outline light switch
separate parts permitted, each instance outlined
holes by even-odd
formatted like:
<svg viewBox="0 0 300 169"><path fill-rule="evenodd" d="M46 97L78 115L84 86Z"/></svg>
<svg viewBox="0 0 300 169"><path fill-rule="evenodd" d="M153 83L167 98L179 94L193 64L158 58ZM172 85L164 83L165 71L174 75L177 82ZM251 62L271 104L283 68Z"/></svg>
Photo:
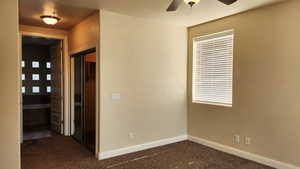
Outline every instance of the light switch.
<svg viewBox="0 0 300 169"><path fill-rule="evenodd" d="M112 100L120 100L121 98L121 97L120 93L112 93Z"/></svg>

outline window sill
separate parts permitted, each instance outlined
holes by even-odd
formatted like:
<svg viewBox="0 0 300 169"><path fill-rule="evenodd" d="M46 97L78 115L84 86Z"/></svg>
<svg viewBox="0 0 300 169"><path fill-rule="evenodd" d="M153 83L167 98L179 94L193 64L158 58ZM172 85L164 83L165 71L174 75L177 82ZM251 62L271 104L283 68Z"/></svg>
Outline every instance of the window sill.
<svg viewBox="0 0 300 169"><path fill-rule="evenodd" d="M228 107L232 107L232 104L226 104L211 102L206 102L196 101L192 101L193 104L200 104L211 105L215 106Z"/></svg>

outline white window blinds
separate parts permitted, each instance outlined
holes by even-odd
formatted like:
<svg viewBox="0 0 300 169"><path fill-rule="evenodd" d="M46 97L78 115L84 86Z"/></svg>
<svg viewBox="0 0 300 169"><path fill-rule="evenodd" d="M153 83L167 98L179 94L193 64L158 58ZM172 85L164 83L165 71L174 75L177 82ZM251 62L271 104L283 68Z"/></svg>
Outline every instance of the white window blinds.
<svg viewBox="0 0 300 169"><path fill-rule="evenodd" d="M223 32L199 37L193 39L193 67L192 90L192 101L195 103L199 103L214 104L228 106L232 106L232 92L233 58L233 46L234 34L233 30Z"/></svg>

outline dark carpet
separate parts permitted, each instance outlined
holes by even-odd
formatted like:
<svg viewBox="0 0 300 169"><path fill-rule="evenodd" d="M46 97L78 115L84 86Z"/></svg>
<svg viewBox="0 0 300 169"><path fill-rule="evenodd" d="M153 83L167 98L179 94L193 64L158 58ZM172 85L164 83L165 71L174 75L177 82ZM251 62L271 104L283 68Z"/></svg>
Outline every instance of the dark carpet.
<svg viewBox="0 0 300 169"><path fill-rule="evenodd" d="M237 157L194 143L187 141L181 142L147 150L100 161L96 160L93 154L91 153L71 138L62 136L56 136L54 137L24 142L22 146L22 169L273 169L273 168L261 165L254 162Z"/></svg>
<svg viewBox="0 0 300 169"><path fill-rule="evenodd" d="M55 133L51 131L50 127L49 126L39 125L37 126L24 126L23 131L23 139L24 141L38 139L54 136L52 135L55 135Z"/></svg>

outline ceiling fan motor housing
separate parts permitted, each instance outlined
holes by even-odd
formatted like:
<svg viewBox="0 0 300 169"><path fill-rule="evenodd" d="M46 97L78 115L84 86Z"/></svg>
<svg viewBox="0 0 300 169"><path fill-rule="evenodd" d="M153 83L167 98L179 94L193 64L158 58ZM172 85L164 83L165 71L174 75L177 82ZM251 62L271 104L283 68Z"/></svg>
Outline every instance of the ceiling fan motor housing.
<svg viewBox="0 0 300 169"><path fill-rule="evenodd" d="M194 1L191 1L187 3L192 7L193 7L194 4L195 6L195 2Z"/></svg>
<svg viewBox="0 0 300 169"><path fill-rule="evenodd" d="M192 7L196 4L202 0L184 0L186 4L187 4L191 7Z"/></svg>
<svg viewBox="0 0 300 169"><path fill-rule="evenodd" d="M236 2L238 0L218 0L227 5L230 5Z"/></svg>

